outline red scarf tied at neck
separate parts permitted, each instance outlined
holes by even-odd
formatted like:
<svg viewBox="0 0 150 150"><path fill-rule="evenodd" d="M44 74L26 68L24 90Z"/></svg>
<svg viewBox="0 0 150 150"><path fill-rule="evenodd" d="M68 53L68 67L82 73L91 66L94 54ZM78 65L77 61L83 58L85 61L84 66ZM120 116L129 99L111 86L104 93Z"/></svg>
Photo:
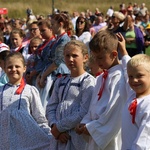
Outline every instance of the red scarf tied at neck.
<svg viewBox="0 0 150 150"><path fill-rule="evenodd" d="M21 94L24 88L26 83L25 82L24 78L22 78L20 85L16 91L15 93L19 95L20 94Z"/></svg>
<svg viewBox="0 0 150 150"><path fill-rule="evenodd" d="M134 125L135 121L136 112L137 104L137 100L136 97L130 105L128 109L132 117L132 122Z"/></svg>
<svg viewBox="0 0 150 150"><path fill-rule="evenodd" d="M103 73L102 77L103 75L102 79L103 77L102 81L103 79L102 85L99 91L98 96L99 96L98 99L99 101L102 95L103 89L104 89L105 81L108 75L108 71L104 70L103 69Z"/></svg>

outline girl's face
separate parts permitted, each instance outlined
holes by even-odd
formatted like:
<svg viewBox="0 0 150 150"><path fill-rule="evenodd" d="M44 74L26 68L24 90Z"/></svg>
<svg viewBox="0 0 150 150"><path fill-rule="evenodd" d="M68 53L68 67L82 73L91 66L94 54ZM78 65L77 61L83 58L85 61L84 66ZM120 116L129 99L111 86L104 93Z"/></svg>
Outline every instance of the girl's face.
<svg viewBox="0 0 150 150"><path fill-rule="evenodd" d="M51 22L52 26L52 30L54 34L59 34L60 32L60 24L55 20L53 18Z"/></svg>
<svg viewBox="0 0 150 150"><path fill-rule="evenodd" d="M66 47L64 51L64 55L65 61L67 66L71 72L71 76L77 76L81 75L84 71L84 64L87 60L88 59L88 55L83 55L81 51L82 50L77 47L73 46L69 46L67 47Z"/></svg>
<svg viewBox="0 0 150 150"><path fill-rule="evenodd" d="M18 84L20 83L24 73L25 73L26 69L26 68L23 63L21 58L11 57L12 58L8 58L5 63L5 71L9 79L9 83L14 84Z"/></svg>
<svg viewBox="0 0 150 150"><path fill-rule="evenodd" d="M141 65L140 65L136 67L131 67L131 66L127 68L127 71L129 79L129 84L130 86L136 93L137 98L141 96L145 96L149 94L150 94L150 72L149 72Z"/></svg>
<svg viewBox="0 0 150 150"><path fill-rule="evenodd" d="M52 30L50 29L45 25L40 25L39 27L40 33L42 37L42 38L47 40L52 37Z"/></svg>
<svg viewBox="0 0 150 150"><path fill-rule="evenodd" d="M12 34L11 39L12 44L14 47L15 48L19 47L22 43L23 39L23 37L19 37L21 36L17 33L16 34Z"/></svg>
<svg viewBox="0 0 150 150"><path fill-rule="evenodd" d="M38 46L42 43L39 42L41 41L35 40L31 42L30 43L30 49L32 53L33 54L34 54Z"/></svg>
<svg viewBox="0 0 150 150"><path fill-rule="evenodd" d="M77 23L77 27L79 30L83 30L85 27L85 20L83 19L79 20Z"/></svg>

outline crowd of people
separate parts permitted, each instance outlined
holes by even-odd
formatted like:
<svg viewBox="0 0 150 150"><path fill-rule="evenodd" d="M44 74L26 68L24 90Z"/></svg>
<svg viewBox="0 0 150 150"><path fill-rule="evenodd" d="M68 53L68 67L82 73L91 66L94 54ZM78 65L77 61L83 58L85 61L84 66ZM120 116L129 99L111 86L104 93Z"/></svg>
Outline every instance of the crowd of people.
<svg viewBox="0 0 150 150"><path fill-rule="evenodd" d="M89 9L84 12L75 11L71 14L66 11L57 11L50 15L45 16L41 15L34 15L31 8L26 10L27 17L22 19L5 17L0 14L0 109L0 150L8 150L12 149L17 150L117 150L150 150L150 102L149 104L150 93L150 14L144 2L140 6L136 3L129 3L127 7L123 2L116 11L111 5L105 14L97 8L92 13Z"/></svg>

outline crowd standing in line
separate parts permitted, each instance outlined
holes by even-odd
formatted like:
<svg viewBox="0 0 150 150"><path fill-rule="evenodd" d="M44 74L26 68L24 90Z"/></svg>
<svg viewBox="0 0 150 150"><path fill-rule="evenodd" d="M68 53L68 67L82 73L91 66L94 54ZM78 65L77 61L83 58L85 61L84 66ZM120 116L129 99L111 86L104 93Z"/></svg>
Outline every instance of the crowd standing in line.
<svg viewBox="0 0 150 150"><path fill-rule="evenodd" d="M136 3L130 3L126 6L123 2L116 11L111 5L107 11L106 15L97 8L94 13L88 9L84 12L75 11L71 14L66 11L54 10L54 14L45 16L41 15L34 15L32 9L26 9L27 18L17 18L11 18L0 15L0 101L0 149L12 149L57 150L121 150L149 150L149 121L149 81L150 39L150 14L144 2L140 6Z"/></svg>

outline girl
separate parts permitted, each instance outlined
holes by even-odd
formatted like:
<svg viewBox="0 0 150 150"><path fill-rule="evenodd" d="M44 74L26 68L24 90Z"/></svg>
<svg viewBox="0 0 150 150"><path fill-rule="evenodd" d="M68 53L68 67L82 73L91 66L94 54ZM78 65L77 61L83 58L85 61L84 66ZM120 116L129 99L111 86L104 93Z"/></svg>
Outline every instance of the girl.
<svg viewBox="0 0 150 150"><path fill-rule="evenodd" d="M65 14L61 13L59 14L54 14L52 17L52 22L51 20L52 26L52 30L53 32L56 36L56 40L51 47L51 49L49 55L49 62L46 66L44 70L41 75L41 78L39 83L41 88L43 87L44 88L41 94L42 100L44 101L43 106L46 107L48 100L51 94L51 93L52 87L53 83L57 77L57 76L65 74L69 74L70 72L66 66L63 59L63 49L64 45L70 41L70 39L66 31L68 31L69 25L69 20L67 16Z"/></svg>
<svg viewBox="0 0 150 150"><path fill-rule="evenodd" d="M26 70L25 62L23 56L18 52L14 52L16 53L12 53L7 56L4 63L5 67L5 71L9 79L9 82L0 88L0 149L22 149L27 150L32 149L41 150L47 150L49 145L50 135L50 129L47 124L47 120L46 120L37 89L36 88L25 83L24 78L23 80L23 75Z"/></svg>
<svg viewBox="0 0 150 150"><path fill-rule="evenodd" d="M25 34L23 30L21 29L13 29L10 35L11 43L12 47L11 48L12 53L13 51L23 53L23 48L24 50L25 45L22 44L23 40L25 36Z"/></svg>
<svg viewBox="0 0 150 150"><path fill-rule="evenodd" d="M42 72L43 72L43 71L45 67L48 63L49 62L49 58L48 55L52 46L54 41L55 41L55 38L53 34L52 29L51 22L47 20L41 20L38 24L39 29L42 37L44 40L44 42L40 45L39 46L36 51L36 56L35 60L36 62L35 69L30 72L30 77L33 79L32 82L33 85L36 85L35 82L36 77Z"/></svg>
<svg viewBox="0 0 150 150"><path fill-rule="evenodd" d="M61 13L62 14L54 14L52 17L52 29L53 33L57 36L56 39L56 40L53 45L50 53L49 56L50 59L49 66L48 65L42 75L40 82L41 86L45 86L44 83L48 75L58 68L59 66L63 61L62 55L63 53L63 46L70 41L70 39L66 31L68 31L69 25L69 20L67 16L65 14ZM68 69L64 70L64 72L61 72L61 69L63 67L66 68L64 64L57 72L57 74L60 73L68 73Z"/></svg>
<svg viewBox="0 0 150 150"><path fill-rule="evenodd" d="M85 148L85 142L82 137L82 136L76 134L75 130L74 129L76 126L82 119L87 112L90 103L91 97L95 83L95 80L93 76L92 76L84 70L84 63L87 61L88 57L88 51L86 46L82 42L74 40L70 41L72 42L67 43L65 47L64 48L64 56L67 67L70 69L71 73L70 75L57 79L54 86L54 91L53 89L52 95L47 106L46 113L49 123L52 129L51 130L53 137L50 145L50 149L65 150L84 150Z"/></svg>
<svg viewBox="0 0 150 150"><path fill-rule="evenodd" d="M90 29L90 25L88 20L85 18L80 16L80 18L79 16L76 22L76 30L75 28L77 39L88 45L88 44L90 41L92 37L92 36L89 30Z"/></svg>
<svg viewBox="0 0 150 150"><path fill-rule="evenodd" d="M36 55L36 51L38 47L42 42L42 39L38 38L39 37L35 37L31 39L29 46L29 53L31 54L28 54L27 65L26 80L27 83L32 85L32 79L30 77L30 72L31 72L35 69L36 61L35 62Z"/></svg>

